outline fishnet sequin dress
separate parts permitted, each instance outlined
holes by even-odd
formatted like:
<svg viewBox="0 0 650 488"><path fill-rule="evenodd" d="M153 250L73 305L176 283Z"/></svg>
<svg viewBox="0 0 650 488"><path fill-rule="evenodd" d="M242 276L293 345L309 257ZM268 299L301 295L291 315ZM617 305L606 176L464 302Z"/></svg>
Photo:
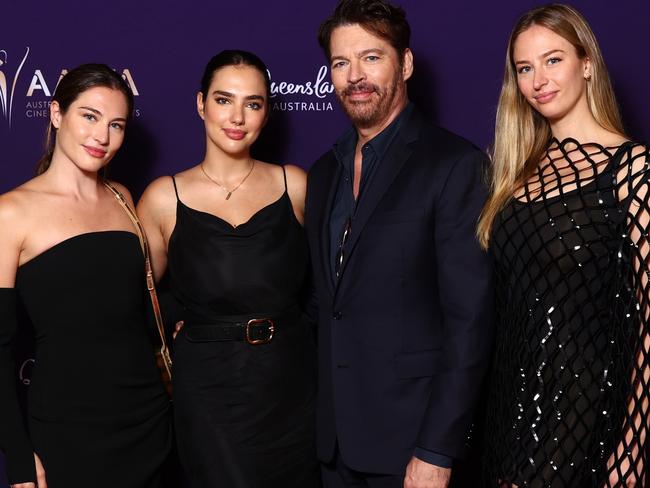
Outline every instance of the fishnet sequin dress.
<svg viewBox="0 0 650 488"><path fill-rule="evenodd" d="M650 244L648 233L650 214L650 156L646 147L629 142L614 148L552 139L545 158L527 183L496 219L490 246L496 262L497 310L497 334L487 407L485 458L487 487L589 487L648 486L648 451L650 359L650 289L648 285L650 266Z"/></svg>

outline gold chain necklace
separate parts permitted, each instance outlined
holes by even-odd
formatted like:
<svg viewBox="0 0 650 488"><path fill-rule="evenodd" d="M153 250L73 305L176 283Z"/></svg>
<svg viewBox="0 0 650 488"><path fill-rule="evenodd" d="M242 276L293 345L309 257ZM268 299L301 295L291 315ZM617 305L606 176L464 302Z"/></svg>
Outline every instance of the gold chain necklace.
<svg viewBox="0 0 650 488"><path fill-rule="evenodd" d="M253 158L250 169L240 182L233 189L229 190L224 186L210 176L205 170L202 162L200 166L201 170L207 179L209 180L227 193L226 198L224 199L228 200L235 191L240 188L242 184L246 181L251 174L254 168L255 164L255 160Z"/></svg>

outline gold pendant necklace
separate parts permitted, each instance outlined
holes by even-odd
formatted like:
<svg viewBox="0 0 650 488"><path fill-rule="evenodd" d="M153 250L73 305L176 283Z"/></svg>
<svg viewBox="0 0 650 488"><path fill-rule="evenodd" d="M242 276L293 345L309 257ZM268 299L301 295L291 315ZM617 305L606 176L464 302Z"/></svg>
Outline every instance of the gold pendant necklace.
<svg viewBox="0 0 650 488"><path fill-rule="evenodd" d="M240 188L242 184L246 181L251 174L254 168L255 164L255 160L253 158L250 169L240 182L233 189L229 190L224 186L210 176L205 170L202 162L200 166L202 172L208 180L216 185L227 193L225 200L229 200L231 196L236 190Z"/></svg>

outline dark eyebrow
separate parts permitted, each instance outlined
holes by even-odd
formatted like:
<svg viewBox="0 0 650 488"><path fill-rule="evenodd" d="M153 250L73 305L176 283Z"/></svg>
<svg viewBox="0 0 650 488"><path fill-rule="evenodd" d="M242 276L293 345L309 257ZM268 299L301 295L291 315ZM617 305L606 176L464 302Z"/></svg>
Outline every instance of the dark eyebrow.
<svg viewBox="0 0 650 488"><path fill-rule="evenodd" d="M380 54L385 54L385 52L383 49L379 48L370 48L372 49L367 49L362 51L357 54L358 57L362 57L366 55L374 52Z"/></svg>
<svg viewBox="0 0 650 488"><path fill-rule="evenodd" d="M553 49L544 53L539 57L544 58L554 53L564 53L566 52L560 49ZM515 61L515 65L529 63L529 62L525 60Z"/></svg>
<svg viewBox="0 0 650 488"><path fill-rule="evenodd" d="M81 109L87 110L99 115L103 115L102 114L99 110L89 107L85 106L82 106L78 108Z"/></svg>
<svg viewBox="0 0 650 488"><path fill-rule="evenodd" d="M98 115L103 116L103 114L98 110L91 107L83 106L82 106L78 108L81 109L89 111ZM127 118L123 117L118 117L114 119L113 118L112 122L118 121L125 122L127 121Z"/></svg>
<svg viewBox="0 0 650 488"><path fill-rule="evenodd" d="M355 54L357 58L358 57L362 57L374 52L374 53L381 54L386 54L384 50L380 48L369 48L371 49L367 49ZM335 60L348 60L347 56L341 55L332 55L329 62L333 62Z"/></svg>
<svg viewBox="0 0 650 488"><path fill-rule="evenodd" d="M231 98L235 98L235 95L229 92L220 90L214 90L213 95L219 94L220 95ZM265 99L263 96L259 95L250 95L246 97L245 96L245 100L259 100L264 101Z"/></svg>

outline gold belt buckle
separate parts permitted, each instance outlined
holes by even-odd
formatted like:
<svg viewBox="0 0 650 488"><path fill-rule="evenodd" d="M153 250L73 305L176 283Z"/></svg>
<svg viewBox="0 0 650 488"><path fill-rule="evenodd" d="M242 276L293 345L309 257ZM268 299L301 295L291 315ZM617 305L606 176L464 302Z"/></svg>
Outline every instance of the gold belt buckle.
<svg viewBox="0 0 650 488"><path fill-rule="evenodd" d="M257 345L270 343L273 338L275 330L275 324L271 319L267 318L263 318L259 319L250 319L246 325L246 340L249 344L253 345ZM267 338L255 339L251 339L251 329L254 327L258 327L264 324L268 324L269 335Z"/></svg>

